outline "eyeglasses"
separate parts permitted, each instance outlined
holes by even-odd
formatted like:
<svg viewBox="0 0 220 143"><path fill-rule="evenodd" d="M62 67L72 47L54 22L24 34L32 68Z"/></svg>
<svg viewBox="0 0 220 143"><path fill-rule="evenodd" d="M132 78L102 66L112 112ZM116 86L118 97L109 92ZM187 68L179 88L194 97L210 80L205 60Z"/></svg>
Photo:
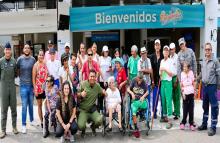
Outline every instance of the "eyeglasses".
<svg viewBox="0 0 220 143"><path fill-rule="evenodd" d="M88 56L93 56L93 54L88 54Z"/></svg>

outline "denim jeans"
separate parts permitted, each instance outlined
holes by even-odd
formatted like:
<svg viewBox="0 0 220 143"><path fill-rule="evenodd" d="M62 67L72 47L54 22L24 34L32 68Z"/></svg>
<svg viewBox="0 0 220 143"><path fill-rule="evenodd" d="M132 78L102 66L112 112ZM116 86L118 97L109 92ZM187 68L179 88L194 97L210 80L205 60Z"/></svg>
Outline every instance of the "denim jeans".
<svg viewBox="0 0 220 143"><path fill-rule="evenodd" d="M31 85L21 85L20 88L20 93L22 104L22 125L25 126L26 126L27 109L28 106L30 121L32 122L34 120L33 115L33 99L34 101L33 86Z"/></svg>

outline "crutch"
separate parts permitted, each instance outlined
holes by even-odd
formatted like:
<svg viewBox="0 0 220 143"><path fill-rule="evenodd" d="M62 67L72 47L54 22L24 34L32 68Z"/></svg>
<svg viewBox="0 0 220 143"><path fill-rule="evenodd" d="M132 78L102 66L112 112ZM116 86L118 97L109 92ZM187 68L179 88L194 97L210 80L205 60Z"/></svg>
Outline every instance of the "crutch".
<svg viewBox="0 0 220 143"><path fill-rule="evenodd" d="M153 110L152 119L151 125L151 129L152 131L154 120L154 114L156 109L156 105L158 98L159 93L160 83L161 82L159 78L158 88L156 96L155 106Z"/></svg>

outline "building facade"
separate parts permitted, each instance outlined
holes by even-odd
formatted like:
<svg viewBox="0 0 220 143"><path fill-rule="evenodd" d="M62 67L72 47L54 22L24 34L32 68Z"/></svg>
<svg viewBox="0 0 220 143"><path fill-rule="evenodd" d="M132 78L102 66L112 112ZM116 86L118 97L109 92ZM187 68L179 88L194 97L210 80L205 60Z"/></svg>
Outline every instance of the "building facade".
<svg viewBox="0 0 220 143"><path fill-rule="evenodd" d="M174 41L177 45L177 40L181 37L185 37L187 42L187 46L195 51L197 59L202 59L204 55L203 48L204 42L211 42L213 46L213 55L220 58L219 40L220 42L218 26L220 28L220 8L217 0L204 0L201 2L198 0L104 0L49 0L15 1L13 2L1 2L0 7L0 19L4 19L0 21L0 45L5 43L4 42L3 38L11 40L14 48L14 54L16 58L21 53L21 49L26 41L29 41L33 46L33 53L36 57L37 50L42 47L46 49L48 40L51 40L55 43L60 55L64 50L64 46L65 42L71 42L71 50L74 52L78 52L80 43L85 43L87 48L91 46L93 42L96 42L98 46L98 52L100 53L103 45L108 45L111 51L115 49L124 46L129 54L131 45L135 44L139 47L146 46L151 54L154 50L153 45L153 41L157 38L161 39L162 46ZM63 30L58 30L59 24L61 21L60 15L70 15L70 25L69 29Z"/></svg>

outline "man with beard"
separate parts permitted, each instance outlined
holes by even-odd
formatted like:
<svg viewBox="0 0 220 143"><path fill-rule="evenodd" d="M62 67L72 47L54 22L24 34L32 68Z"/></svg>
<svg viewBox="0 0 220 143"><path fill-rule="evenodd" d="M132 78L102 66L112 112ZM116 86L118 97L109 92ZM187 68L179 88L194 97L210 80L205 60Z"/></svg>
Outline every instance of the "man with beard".
<svg viewBox="0 0 220 143"><path fill-rule="evenodd" d="M33 125L34 125L33 119L34 121L33 112L33 104L34 96L33 91L32 74L32 70L34 65L36 61L34 57L30 55L31 51L30 46L31 45L25 44L23 51L24 54L19 57L17 61L18 75L20 79L20 93L22 104L22 133L26 133L26 122L27 112L27 108L28 106L30 120L30 124Z"/></svg>

